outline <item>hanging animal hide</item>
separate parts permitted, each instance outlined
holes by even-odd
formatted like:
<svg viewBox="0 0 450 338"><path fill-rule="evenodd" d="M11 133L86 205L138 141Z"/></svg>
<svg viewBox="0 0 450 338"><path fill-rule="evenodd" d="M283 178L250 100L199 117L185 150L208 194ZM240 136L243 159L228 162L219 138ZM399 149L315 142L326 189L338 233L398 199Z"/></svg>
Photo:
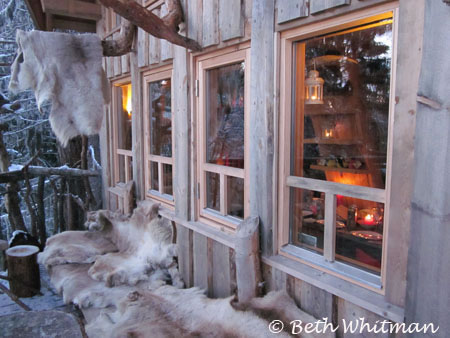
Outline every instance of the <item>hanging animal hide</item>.
<svg viewBox="0 0 450 338"><path fill-rule="evenodd" d="M52 107L49 118L51 126L57 138L63 146L67 146L68 141L75 136L96 134L101 128L104 104L109 102L108 84L102 66L102 47L100 38L94 34L88 34L76 35L64 33L36 31L26 32L19 29L16 34L16 40L18 45L17 56L12 66L9 90L15 92L31 89L35 92L37 103L40 110L45 101L51 101Z"/></svg>

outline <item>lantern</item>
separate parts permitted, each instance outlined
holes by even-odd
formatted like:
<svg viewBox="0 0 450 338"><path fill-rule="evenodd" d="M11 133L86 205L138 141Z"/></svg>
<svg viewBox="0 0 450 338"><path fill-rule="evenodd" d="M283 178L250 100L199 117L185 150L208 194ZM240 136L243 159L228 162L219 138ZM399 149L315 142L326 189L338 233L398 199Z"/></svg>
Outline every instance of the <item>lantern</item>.
<svg viewBox="0 0 450 338"><path fill-rule="evenodd" d="M323 104L323 90L324 80L319 76L319 72L314 69L309 71L308 76L305 80L305 86L306 90L305 103L308 104Z"/></svg>

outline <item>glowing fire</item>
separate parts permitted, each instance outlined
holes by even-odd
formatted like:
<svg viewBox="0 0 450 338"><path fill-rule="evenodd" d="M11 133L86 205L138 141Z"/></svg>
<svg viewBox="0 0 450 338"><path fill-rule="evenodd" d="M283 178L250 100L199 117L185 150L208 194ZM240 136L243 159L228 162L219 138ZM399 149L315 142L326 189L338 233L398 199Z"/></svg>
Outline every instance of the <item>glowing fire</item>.
<svg viewBox="0 0 450 338"><path fill-rule="evenodd" d="M124 110L128 113L128 117L131 118L132 112L132 91L131 84L129 84L121 87L122 89L122 104L123 110Z"/></svg>

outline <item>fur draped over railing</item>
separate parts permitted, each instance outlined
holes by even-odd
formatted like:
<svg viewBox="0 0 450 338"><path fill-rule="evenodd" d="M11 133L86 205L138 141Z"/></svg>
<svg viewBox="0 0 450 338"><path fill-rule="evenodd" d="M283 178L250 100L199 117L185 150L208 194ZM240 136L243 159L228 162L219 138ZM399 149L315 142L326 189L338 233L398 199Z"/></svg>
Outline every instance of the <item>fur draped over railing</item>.
<svg viewBox="0 0 450 338"><path fill-rule="evenodd" d="M34 91L39 109L40 109L45 101L52 102L52 107L49 118L52 129L63 146L67 145L68 141L78 135L92 135L97 133L101 128L104 104L109 102L108 84L102 66L102 60L103 50L100 38L95 34L85 34L77 35L64 33L35 31L28 32L17 30L16 39L18 47L17 56L12 65L9 88L12 93L30 89Z"/></svg>

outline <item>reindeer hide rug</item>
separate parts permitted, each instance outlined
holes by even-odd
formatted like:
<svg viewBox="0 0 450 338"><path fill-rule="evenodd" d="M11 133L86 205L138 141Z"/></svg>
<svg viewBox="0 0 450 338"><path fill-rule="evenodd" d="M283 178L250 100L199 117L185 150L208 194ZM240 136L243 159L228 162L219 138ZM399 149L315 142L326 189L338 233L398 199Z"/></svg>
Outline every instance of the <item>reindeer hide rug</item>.
<svg viewBox="0 0 450 338"><path fill-rule="evenodd" d="M30 89L34 90L39 110L45 101L51 101L52 107L49 118L52 129L63 146L66 146L70 139L78 135L90 135L98 133L102 123L103 111L104 104L109 102L109 95L106 77L102 68L102 48L100 38L95 34L84 34L78 35L54 32L33 31L29 32L17 30L16 39L18 45L17 56L12 66L9 88L12 93Z"/></svg>

